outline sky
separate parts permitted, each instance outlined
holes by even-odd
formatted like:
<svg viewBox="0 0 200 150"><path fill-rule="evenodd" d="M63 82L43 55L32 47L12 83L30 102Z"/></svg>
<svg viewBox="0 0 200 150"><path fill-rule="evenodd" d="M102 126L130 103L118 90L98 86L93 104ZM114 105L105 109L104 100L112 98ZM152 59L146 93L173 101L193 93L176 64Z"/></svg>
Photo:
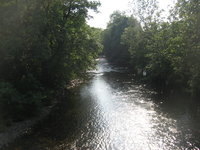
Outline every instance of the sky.
<svg viewBox="0 0 200 150"><path fill-rule="evenodd" d="M88 23L90 26L100 28L105 29L108 22L109 22L109 18L112 13L116 10L124 11L129 12L130 8L130 4L128 3L132 0L99 0L101 4L101 5L98 10L99 10L99 13L94 13L93 11L89 11L89 15L93 16L93 19L89 19L88 22ZM158 0L159 4L159 6L161 9L168 10L169 7L168 6L173 4L174 0Z"/></svg>

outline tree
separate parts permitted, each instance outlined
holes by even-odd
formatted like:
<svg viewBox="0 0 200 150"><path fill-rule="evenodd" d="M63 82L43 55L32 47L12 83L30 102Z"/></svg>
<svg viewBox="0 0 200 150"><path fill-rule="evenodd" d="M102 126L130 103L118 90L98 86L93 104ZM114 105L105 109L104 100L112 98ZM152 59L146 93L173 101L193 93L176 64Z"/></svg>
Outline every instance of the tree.
<svg viewBox="0 0 200 150"><path fill-rule="evenodd" d="M48 0L8 0L2 0L0 3L0 61L0 107L9 108L11 109L4 109L4 115L13 118L11 119L20 120L32 116L38 108L51 99L52 94L63 88L73 79L81 76L89 68L94 64L94 60L100 51L101 47L98 40L95 35L93 30L86 24L86 19L88 16L88 9L92 9L96 11L99 3L94 1L80 0L56 0L52 1ZM16 95L16 100L11 94ZM27 116L26 114L31 114Z"/></svg>
<svg viewBox="0 0 200 150"><path fill-rule="evenodd" d="M119 12L119 11L115 11L110 17L110 21L107 26L107 28L104 32L103 44L104 46L104 52L108 59L113 63L119 64L124 65L122 64L127 64L129 59L129 54L127 46L122 43L121 42L122 34L124 31L126 27L128 27L129 22L129 18L122 13Z"/></svg>
<svg viewBox="0 0 200 150"><path fill-rule="evenodd" d="M123 61L131 64L131 70L139 73L140 74L145 71L148 75L144 79L156 87L160 92L173 91L183 91L192 95L198 98L200 91L200 63L199 59L200 55L200 27L199 29L200 21L200 1L196 0L178 0L174 8L171 12L171 18L167 21L163 21L159 14L160 12L156 0L144 1L140 0L136 0L134 4L134 12L133 16L136 18L124 16L115 13L104 33L104 49L108 58L111 59L117 60L122 58L121 53L118 49L120 44L127 53L127 57ZM126 18L123 27L119 25L120 19L123 20L122 18ZM136 20L139 19L139 22Z"/></svg>

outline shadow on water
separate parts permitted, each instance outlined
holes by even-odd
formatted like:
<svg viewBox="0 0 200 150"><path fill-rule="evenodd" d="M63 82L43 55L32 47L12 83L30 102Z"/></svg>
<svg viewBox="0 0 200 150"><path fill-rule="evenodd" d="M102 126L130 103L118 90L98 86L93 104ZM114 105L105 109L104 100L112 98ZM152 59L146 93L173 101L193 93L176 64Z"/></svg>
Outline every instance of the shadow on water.
<svg viewBox="0 0 200 150"><path fill-rule="evenodd" d="M168 98L160 96L154 91L136 82L132 74L130 74L122 68L116 68L108 64L105 59L100 59L96 70L88 72L90 78L87 82L67 93L65 98L55 107L51 114L34 129L26 135L8 147L6 150L80 150L88 149L101 150L148 150L146 149L159 150L186 149L199 149L200 145L200 106L195 103L190 102L187 98L176 97L174 98Z"/></svg>

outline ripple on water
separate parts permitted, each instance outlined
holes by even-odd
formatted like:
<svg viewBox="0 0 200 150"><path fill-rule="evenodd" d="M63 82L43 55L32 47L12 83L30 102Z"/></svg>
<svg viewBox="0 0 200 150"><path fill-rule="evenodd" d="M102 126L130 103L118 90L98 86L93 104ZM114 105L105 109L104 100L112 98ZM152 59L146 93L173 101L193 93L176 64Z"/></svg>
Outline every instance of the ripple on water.
<svg viewBox="0 0 200 150"><path fill-rule="evenodd" d="M156 92L145 89L143 85L134 84L134 82L131 77L125 74L117 73L117 69L108 64L105 59L99 59L99 62L97 66L97 70L93 72L95 75L88 83L82 86L78 92L80 96L74 101L81 101L80 105L77 105L80 114L73 118L77 124L82 124L74 128L74 135L56 143L56 146L49 148L55 150L62 150L66 149L79 150L86 150L84 149L93 150L169 150L190 149L196 150L199 148L195 145L200 144L198 137L200 136L195 137L193 132L195 127L192 123L193 119L189 116L190 112L188 107L182 107L185 108L183 112L178 109L178 105L162 103L156 103L152 96L150 96ZM196 127L195 133L199 133L199 128ZM176 113L172 113L172 105L176 109L173 109ZM197 127L200 124L194 123ZM116 73L111 73L116 70ZM72 120L65 120L66 122ZM62 134L61 132L56 134Z"/></svg>

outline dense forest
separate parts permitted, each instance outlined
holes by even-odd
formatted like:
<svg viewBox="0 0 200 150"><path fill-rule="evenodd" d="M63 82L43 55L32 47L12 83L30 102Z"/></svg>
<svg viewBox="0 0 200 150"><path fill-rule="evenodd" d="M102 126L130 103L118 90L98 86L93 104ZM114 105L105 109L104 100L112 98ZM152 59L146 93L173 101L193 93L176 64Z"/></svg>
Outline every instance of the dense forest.
<svg viewBox="0 0 200 150"><path fill-rule="evenodd" d="M101 5L100 0L0 0L0 149L11 150L33 150L96 149L101 150L108 149L113 150L120 149L163 149L167 150L180 149L191 149L196 150L200 148L200 43L200 0L177 0L167 13L160 9L158 4L165 0L129 0L130 9L126 12L114 11L110 16L106 29L91 27L88 21L92 16L93 12L98 13L98 9ZM102 1L102 9L107 2L117 6L118 2L109 0ZM119 4L127 3L121 0Z"/></svg>
<svg viewBox="0 0 200 150"><path fill-rule="evenodd" d="M104 53L110 62L116 64L129 66L129 68L139 76L143 76L143 80L157 88L161 93L168 92L166 93L177 91L190 95L197 98L200 96L200 0L178 0L174 7L170 10L170 14L168 18L163 19L162 12L159 8L157 2L154 0L137 0L132 16L128 16L121 12L117 11L112 14L106 30L103 33L103 37Z"/></svg>
<svg viewBox="0 0 200 150"><path fill-rule="evenodd" d="M100 3L92 1L82 0L14 0L0 0L0 84L0 126L15 121L23 120L31 117L39 113L42 107L51 103L58 92L65 88L68 83L72 80L81 77L85 71L94 66L95 60L102 48L99 35L102 30L89 27L86 23L86 19L89 17L88 12L89 9L96 11Z"/></svg>
<svg viewBox="0 0 200 150"><path fill-rule="evenodd" d="M178 0L173 9L171 9L168 19L163 19L161 13L155 0L137 0L136 5L133 5L133 13L130 17L124 13L117 11L112 14L109 22L105 30L91 27L86 23L87 18L91 18L88 14L89 9L98 12L97 8L101 4L95 1L79 0L0 0L0 101L0 126L14 121L18 121L26 119L38 114L43 106L50 105L54 100L57 93L63 89L74 79L81 78L87 70L95 66L95 60L102 51L109 61L117 65L128 66L132 72L143 78L146 82L155 87L162 93L167 91L171 92L175 91L180 91L197 98L200 96L200 10L200 0Z"/></svg>

